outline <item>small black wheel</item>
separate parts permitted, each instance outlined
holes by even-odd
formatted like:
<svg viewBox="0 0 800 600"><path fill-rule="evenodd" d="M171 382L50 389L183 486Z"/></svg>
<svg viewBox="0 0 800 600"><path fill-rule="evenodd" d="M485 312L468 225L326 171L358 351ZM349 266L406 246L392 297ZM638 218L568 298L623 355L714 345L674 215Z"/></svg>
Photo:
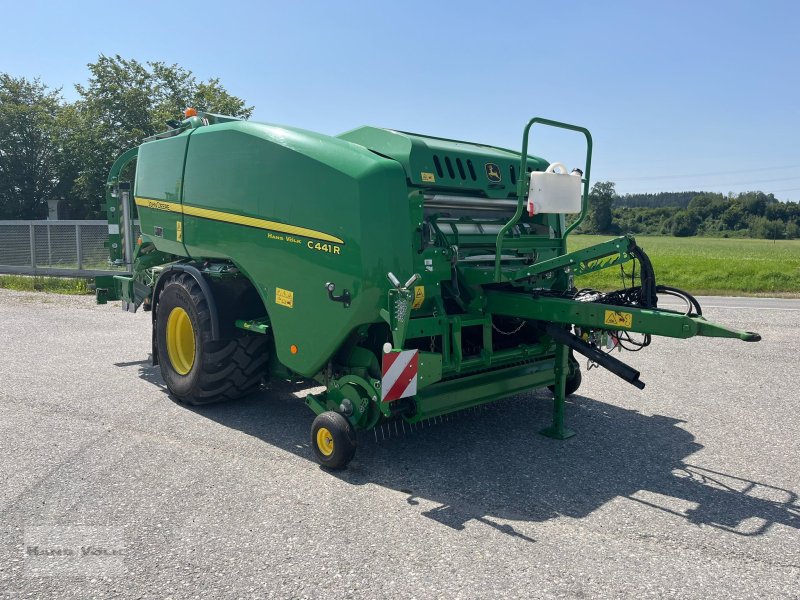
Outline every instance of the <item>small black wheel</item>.
<svg viewBox="0 0 800 600"><path fill-rule="evenodd" d="M200 287L191 275L179 274L167 281L159 294L155 318L155 338L162 377L172 395L180 401L193 405L201 405L238 398L258 390L265 375L268 358L268 341L264 335L246 334L232 339L211 341L211 316L207 301Z"/></svg>
<svg viewBox="0 0 800 600"><path fill-rule="evenodd" d="M568 371L565 384L565 396L569 396L575 393L579 388L582 382L582 377L579 363L571 355L568 364ZM555 395L555 384L547 387Z"/></svg>
<svg viewBox="0 0 800 600"><path fill-rule="evenodd" d="M341 469L347 466L354 456L357 445L357 438L355 430L349 421L341 414L332 411L328 411L319 415L314 419L311 430L311 443L315 457L322 466L331 469Z"/></svg>

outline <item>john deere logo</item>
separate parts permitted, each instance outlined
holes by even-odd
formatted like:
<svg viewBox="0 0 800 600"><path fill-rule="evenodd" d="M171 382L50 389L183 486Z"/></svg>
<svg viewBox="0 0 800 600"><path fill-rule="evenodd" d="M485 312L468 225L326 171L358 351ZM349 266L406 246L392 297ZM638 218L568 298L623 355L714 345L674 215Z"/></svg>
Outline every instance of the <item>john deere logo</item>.
<svg viewBox="0 0 800 600"><path fill-rule="evenodd" d="M493 163L485 163L485 169L487 177L490 182L497 183L501 182L501 176L499 167Z"/></svg>

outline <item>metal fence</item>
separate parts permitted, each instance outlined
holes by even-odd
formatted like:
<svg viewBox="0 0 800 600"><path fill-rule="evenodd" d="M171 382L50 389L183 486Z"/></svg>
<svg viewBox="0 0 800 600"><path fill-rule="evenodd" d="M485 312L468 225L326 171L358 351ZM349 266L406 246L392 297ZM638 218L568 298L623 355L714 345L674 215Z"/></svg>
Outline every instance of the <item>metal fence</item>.
<svg viewBox="0 0 800 600"><path fill-rule="evenodd" d="M124 265L115 266L109 263L108 234L108 222L100 220L58 220L52 221L0 221L0 273L64 276L82 276L89 277L104 274L119 273L125 270ZM135 237L139 234L138 222L134 222Z"/></svg>

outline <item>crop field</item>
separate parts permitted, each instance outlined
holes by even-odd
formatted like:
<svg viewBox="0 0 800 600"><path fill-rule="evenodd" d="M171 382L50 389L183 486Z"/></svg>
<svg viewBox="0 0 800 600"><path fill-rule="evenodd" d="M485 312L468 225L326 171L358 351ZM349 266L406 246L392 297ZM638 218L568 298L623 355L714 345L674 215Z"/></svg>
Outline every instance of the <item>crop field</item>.
<svg viewBox="0 0 800 600"><path fill-rule="evenodd" d="M707 238L697 237L687 238L644 236L636 236L637 242L651 258L658 283L677 287L695 294L708 295L777 295L800 296L800 240L777 240ZM623 287L620 270L615 267L577 278L575 284L577 288L618 289ZM574 235L569 238L569 250L575 250L607 240L613 236ZM630 265L625 266L629 276Z"/></svg>

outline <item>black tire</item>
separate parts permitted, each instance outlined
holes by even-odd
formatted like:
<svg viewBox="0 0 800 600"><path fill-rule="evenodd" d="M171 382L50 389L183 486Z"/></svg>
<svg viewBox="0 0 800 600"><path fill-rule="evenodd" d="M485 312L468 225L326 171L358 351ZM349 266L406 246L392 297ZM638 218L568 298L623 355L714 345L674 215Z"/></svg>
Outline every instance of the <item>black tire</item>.
<svg viewBox="0 0 800 600"><path fill-rule="evenodd" d="M569 364L569 368L565 384L565 396L570 396L578 390L582 382L582 376L579 363L571 355L568 364ZM555 395L555 384L547 387Z"/></svg>
<svg viewBox="0 0 800 600"><path fill-rule="evenodd" d="M341 414L332 411L328 411L319 415L314 419L311 430L311 444L316 459L323 467L334 470L343 469L353 459L357 446L357 438L355 430L348 420ZM322 438L326 438L329 443L327 446Z"/></svg>
<svg viewBox="0 0 800 600"><path fill-rule="evenodd" d="M162 376L171 394L180 401L193 405L202 405L239 398L258 390L266 373L268 357L268 336L257 334L246 334L229 340L211 341L211 316L207 301L200 287L191 275L185 273L174 276L164 284L158 298L155 321L157 349ZM188 359L189 351L183 356L177 353L174 339L171 356L168 341L168 323L174 310L178 321L183 319L185 332L185 321L188 316L194 340L193 359ZM186 348L191 345L186 341Z"/></svg>

